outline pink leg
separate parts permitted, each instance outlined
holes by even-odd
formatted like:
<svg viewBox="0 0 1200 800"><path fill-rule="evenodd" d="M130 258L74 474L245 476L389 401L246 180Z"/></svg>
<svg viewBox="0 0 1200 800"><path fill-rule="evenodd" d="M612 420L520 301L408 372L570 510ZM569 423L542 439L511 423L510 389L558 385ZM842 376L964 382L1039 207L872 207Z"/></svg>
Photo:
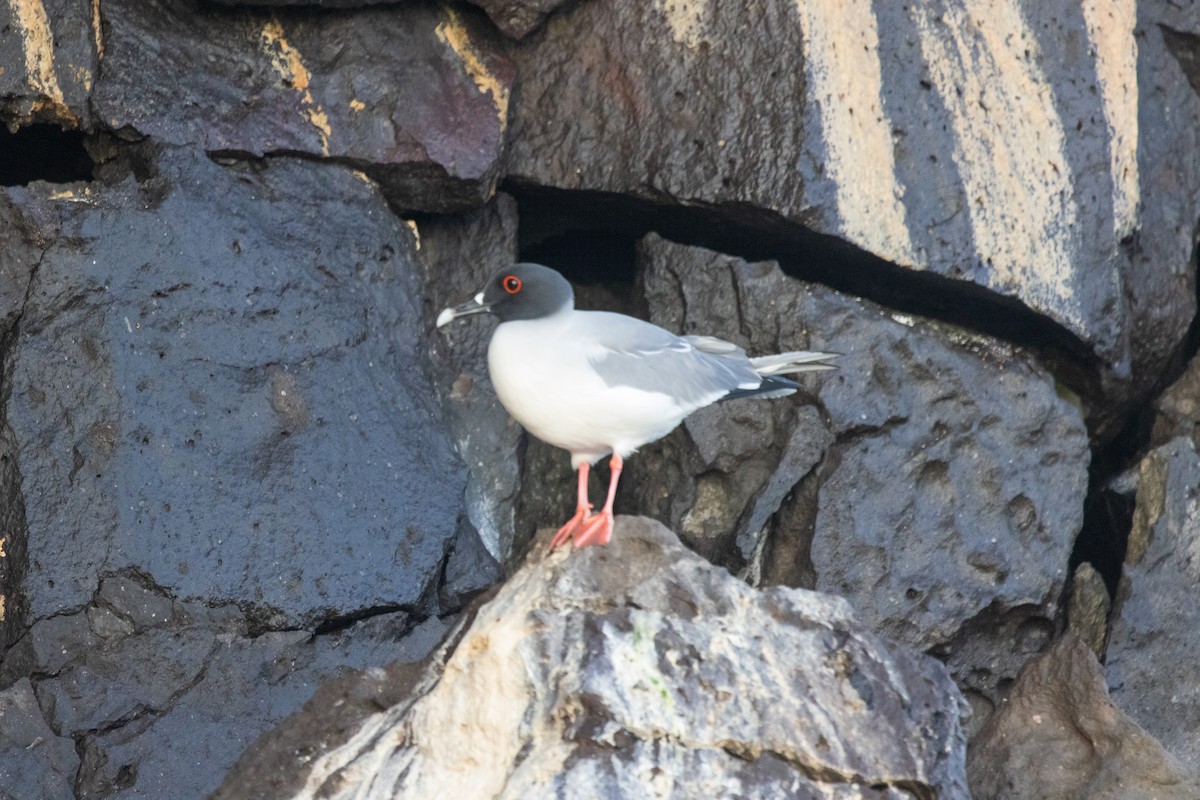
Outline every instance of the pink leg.
<svg viewBox="0 0 1200 800"><path fill-rule="evenodd" d="M549 549L554 550L574 536L582 524L588 517L592 507L588 498L588 477L590 468L588 462L583 462L578 470L577 509L575 513L557 532L550 542Z"/></svg>
<svg viewBox="0 0 1200 800"><path fill-rule="evenodd" d="M574 537L574 547L579 548L597 545L605 545L610 541L614 525L613 506L618 480L623 467L623 461L620 456L614 453L610 461L611 477L606 502L602 510L585 521L580 530Z"/></svg>

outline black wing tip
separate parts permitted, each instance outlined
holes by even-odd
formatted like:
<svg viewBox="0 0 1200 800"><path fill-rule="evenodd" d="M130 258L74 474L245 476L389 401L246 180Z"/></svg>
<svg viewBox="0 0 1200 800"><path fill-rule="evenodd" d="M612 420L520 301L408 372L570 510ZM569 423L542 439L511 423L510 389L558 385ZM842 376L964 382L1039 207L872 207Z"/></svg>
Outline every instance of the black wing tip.
<svg viewBox="0 0 1200 800"><path fill-rule="evenodd" d="M800 384L783 376L764 376L762 381L758 387L751 389L735 389L720 399L721 402L729 400L755 396L772 393L791 393L802 388Z"/></svg>

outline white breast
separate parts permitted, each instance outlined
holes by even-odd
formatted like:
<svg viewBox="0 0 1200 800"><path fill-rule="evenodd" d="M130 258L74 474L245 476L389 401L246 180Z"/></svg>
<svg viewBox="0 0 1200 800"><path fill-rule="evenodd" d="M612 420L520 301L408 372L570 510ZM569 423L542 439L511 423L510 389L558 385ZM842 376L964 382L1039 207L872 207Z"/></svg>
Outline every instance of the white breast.
<svg viewBox="0 0 1200 800"><path fill-rule="evenodd" d="M572 325L572 311L536 320L504 322L496 328L489 346L488 358L490 377L500 400L509 413L538 439L571 452L573 467L585 461L594 462L612 452L628 457L639 447L664 436L680 423L686 412L669 395L606 384L592 368L588 358L591 341Z"/></svg>

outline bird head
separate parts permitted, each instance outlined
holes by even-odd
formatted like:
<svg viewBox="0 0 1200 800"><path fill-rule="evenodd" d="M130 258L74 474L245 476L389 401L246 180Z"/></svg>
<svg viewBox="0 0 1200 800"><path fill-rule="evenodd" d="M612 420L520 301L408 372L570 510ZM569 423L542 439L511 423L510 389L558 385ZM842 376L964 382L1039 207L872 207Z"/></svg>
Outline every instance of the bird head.
<svg viewBox="0 0 1200 800"><path fill-rule="evenodd" d="M530 263L518 263L493 273L480 291L460 305L443 309L437 317L436 324L439 328L460 317L489 312L499 318L501 322L542 318L573 307L574 299L571 284L557 272L544 266Z"/></svg>

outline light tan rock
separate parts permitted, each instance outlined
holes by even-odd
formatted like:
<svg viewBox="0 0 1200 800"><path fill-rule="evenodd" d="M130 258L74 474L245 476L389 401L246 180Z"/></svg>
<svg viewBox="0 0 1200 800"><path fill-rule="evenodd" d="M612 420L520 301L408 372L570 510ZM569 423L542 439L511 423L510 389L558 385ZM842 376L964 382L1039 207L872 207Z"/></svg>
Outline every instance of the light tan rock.
<svg viewBox="0 0 1200 800"><path fill-rule="evenodd" d="M1200 796L1200 779L1166 750L1109 699L1102 669L1085 642L1070 632L1047 652L1030 661L1017 680L1007 700L972 743L968 761L969 779L974 800L1194 800Z"/></svg>
<svg viewBox="0 0 1200 800"><path fill-rule="evenodd" d="M793 589L756 590L683 548L673 533L649 519L621 517L610 547L544 554L544 534L528 561L477 614L440 672L417 682L410 698L367 718L342 744L296 767L307 775L295 798L403 798L672 797L966 798L960 696L941 663L900 649L860 627L839 598ZM259 786L222 787L227 796L260 796Z"/></svg>

